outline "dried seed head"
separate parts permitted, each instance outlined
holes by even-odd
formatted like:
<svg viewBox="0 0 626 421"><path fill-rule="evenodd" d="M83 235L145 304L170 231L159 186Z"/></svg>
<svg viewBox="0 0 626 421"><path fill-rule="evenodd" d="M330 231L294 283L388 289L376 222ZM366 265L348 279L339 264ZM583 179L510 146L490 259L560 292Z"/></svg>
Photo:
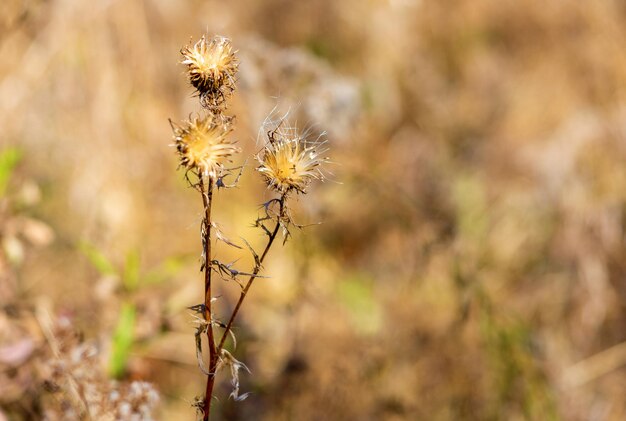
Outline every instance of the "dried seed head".
<svg viewBox="0 0 626 421"><path fill-rule="evenodd" d="M285 194L292 190L302 193L306 193L306 188L314 178L323 180L323 174L320 170L320 165L328 160L319 156L326 150L320 150L321 142L308 142L302 137L298 135L296 129L280 127L268 133L269 140L261 152L256 157L260 164L257 169L264 177L268 186L281 194Z"/></svg>
<svg viewBox="0 0 626 421"><path fill-rule="evenodd" d="M189 81L198 91L202 100L213 106L221 104L224 100L235 88L235 76L238 69L238 59L229 39L221 36L216 36L210 39L203 35L200 40L193 45L186 46L180 51L183 56L182 64L187 65Z"/></svg>
<svg viewBox="0 0 626 421"><path fill-rule="evenodd" d="M192 119L181 126L173 125L175 144L181 160L181 165L189 169L196 169L203 174L214 179L220 175L223 170L224 162L228 162L228 157L240 151L227 136L232 129L232 118L219 114L208 113L205 117Z"/></svg>

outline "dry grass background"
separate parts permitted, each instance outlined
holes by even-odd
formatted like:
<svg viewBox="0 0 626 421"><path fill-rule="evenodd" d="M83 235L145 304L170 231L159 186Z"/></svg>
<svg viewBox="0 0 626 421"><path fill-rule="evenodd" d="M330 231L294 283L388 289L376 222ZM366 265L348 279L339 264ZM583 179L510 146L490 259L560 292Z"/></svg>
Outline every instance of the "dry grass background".
<svg viewBox="0 0 626 421"><path fill-rule="evenodd" d="M247 152L254 152L258 127L277 102L293 109L302 125L313 124L329 132L334 178L301 199L298 214L303 223L325 221L296 235L283 251L273 250L266 268L272 278L256 283L240 320L238 357L254 372L243 379L242 390L254 392L244 403L229 402L227 378L219 391L216 419L315 420L396 420L517 419L620 420L626 418L626 265L625 233L626 195L626 5L618 0L541 2L536 0L378 1L144 1L4 0L0 12L0 147L17 147L23 155L7 189L14 201L0 215L2 306L0 348L5 349L20 338L33 337L35 349L47 347L30 315L43 308L68 319L88 337L101 343L104 362L117 316L124 300L137 305L137 323L126 378L152 381L161 394L160 419L193 419L192 401L205 380L195 367L192 323L185 307L196 303L202 289L197 263L200 204L177 172L168 118L179 120L197 108L179 64L179 47L206 31L231 37L241 57L239 88L231 111L239 116L235 136ZM38 403L38 377L28 373L29 360L2 364L0 418L28 419L28 408ZM225 192L216 213L226 232L259 237L246 228L265 196L259 177L249 170L239 190ZM124 293L116 276L102 276L78 249L87 241L120 268L137 255L141 274L158 269L162 282ZM232 303L237 287L224 284L224 303ZM175 261L175 269L162 268L165 261Z"/></svg>

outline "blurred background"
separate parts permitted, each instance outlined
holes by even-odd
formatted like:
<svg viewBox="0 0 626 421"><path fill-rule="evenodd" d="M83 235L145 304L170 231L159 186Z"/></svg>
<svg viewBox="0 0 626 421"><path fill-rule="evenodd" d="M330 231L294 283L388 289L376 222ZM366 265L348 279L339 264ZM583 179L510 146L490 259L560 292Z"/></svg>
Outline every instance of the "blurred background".
<svg viewBox="0 0 626 421"><path fill-rule="evenodd" d="M230 36L241 57L238 87L228 111L238 117L233 136L244 150L238 165L258 150L257 133L272 109L288 110L301 128L327 132L331 176L294 202L294 218L302 224L324 223L295 231L286 245L273 248L264 269L269 278L256 280L238 323L236 357L252 370L241 375L241 392L252 392L245 402L232 401L229 372L220 373L214 419L237 420L626 420L626 248L626 3L618 0L579 1L500 0L190 1L142 0L3 0L0 15L0 420L69 419L72 400L50 380L52 363L70 342L94 344L97 363L88 367L107 379L150 381L161 396L155 419L194 419L193 398L201 394L205 378L196 367L193 318L186 307L199 303L203 286L199 271L201 199L185 182L173 149L169 117L177 123L200 109L180 64L180 48L205 33ZM249 226L258 215L258 205L271 198L249 159L238 189L220 190L214 210L223 232L234 241L242 235L259 248L264 236ZM240 288L232 282L219 282L218 316L227 317ZM217 257L247 267L250 257L219 243Z"/></svg>

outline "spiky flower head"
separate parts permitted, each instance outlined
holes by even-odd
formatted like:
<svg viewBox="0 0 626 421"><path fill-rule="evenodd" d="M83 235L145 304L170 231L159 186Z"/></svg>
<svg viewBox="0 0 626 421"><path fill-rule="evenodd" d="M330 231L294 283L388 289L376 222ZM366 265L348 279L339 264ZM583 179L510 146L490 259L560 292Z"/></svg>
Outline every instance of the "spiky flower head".
<svg viewBox="0 0 626 421"><path fill-rule="evenodd" d="M176 148L181 160L181 165L189 169L197 169L201 174L215 179L222 173L224 166L230 156L240 151L228 137L228 135L232 129L232 118L219 114L209 113L205 116L193 118L179 126L172 124Z"/></svg>
<svg viewBox="0 0 626 421"><path fill-rule="evenodd" d="M207 102L211 105L219 105L235 88L235 76L237 72L239 63L236 54L229 39L221 36L215 36L209 39L205 34L201 39L193 45L187 45L180 50L183 57L182 64L187 65L187 71L190 83L196 88L202 100Z"/></svg>
<svg viewBox="0 0 626 421"><path fill-rule="evenodd" d="M308 141L297 133L296 128L284 127L280 127L268 133L268 141L261 152L256 157L260 164L257 170L263 175L268 186L281 194L285 194L294 190L300 193L306 193L306 189L313 179L323 180L324 176L320 167L328 159L319 156L327 150L321 148L324 142L314 141Z"/></svg>

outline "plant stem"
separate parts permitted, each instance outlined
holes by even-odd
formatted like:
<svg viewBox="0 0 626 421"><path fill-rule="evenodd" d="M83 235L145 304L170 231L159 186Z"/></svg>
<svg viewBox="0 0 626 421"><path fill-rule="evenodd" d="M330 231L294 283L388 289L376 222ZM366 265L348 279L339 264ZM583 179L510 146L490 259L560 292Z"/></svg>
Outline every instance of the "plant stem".
<svg viewBox="0 0 626 421"><path fill-rule="evenodd" d="M207 378L204 405L204 421L209 421L210 413L210 408L212 400L212 395L218 359L218 355L216 351L215 340L213 332L212 320L211 301L212 296L211 287L211 277L212 273L211 264L211 210L213 191L213 179L208 177L208 185L205 192L204 180L202 174L199 173L199 189L202 195L205 215L203 220L204 230L203 234L204 260L204 283L205 287L204 306L204 318L207 324L207 336L209 348L209 374Z"/></svg>
<svg viewBox="0 0 626 421"><path fill-rule="evenodd" d="M284 205L286 198L284 194L279 201L280 205L278 218L274 229L269 236L268 242L254 269L243 290L226 326L218 346L217 349L218 355L222 350L226 339L232 327L232 325L249 290L260 271L263 262L277 235L280 228L280 222L284 215L285 208Z"/></svg>

